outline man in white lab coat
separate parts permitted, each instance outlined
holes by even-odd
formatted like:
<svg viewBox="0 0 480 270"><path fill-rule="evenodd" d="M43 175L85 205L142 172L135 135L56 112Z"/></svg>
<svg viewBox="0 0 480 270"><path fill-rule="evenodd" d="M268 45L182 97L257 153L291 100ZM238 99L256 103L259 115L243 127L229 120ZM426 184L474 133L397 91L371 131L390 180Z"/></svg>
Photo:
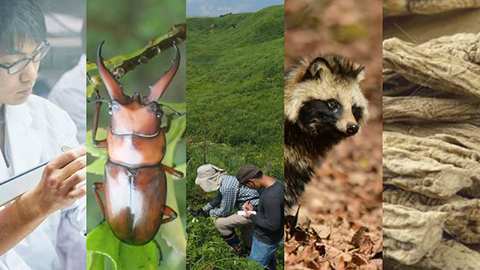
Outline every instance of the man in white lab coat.
<svg viewBox="0 0 480 270"><path fill-rule="evenodd" d="M76 229L77 237L84 237L85 223L85 186L80 185L86 176L86 147L80 147L62 154L61 147L65 145L72 146L77 144L75 126L67 114L46 100L30 94L37 78L40 61L48 51L50 44L45 40L46 30L44 16L36 4L30 0L1 0L0 6L0 182L14 175L50 160L38 185L24 194L16 201L0 208L0 269L45 270L73 269L66 265L65 259L60 254L68 254L68 245L59 238L64 225L68 224Z"/></svg>

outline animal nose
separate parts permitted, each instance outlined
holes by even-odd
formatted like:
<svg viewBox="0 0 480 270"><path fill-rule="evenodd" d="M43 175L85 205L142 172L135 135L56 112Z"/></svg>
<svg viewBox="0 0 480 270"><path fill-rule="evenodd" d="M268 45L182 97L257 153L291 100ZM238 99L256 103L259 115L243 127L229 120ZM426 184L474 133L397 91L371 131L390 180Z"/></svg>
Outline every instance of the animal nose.
<svg viewBox="0 0 480 270"><path fill-rule="evenodd" d="M359 126L355 124L348 124L347 127L347 133L349 136L353 135L357 133L359 129Z"/></svg>

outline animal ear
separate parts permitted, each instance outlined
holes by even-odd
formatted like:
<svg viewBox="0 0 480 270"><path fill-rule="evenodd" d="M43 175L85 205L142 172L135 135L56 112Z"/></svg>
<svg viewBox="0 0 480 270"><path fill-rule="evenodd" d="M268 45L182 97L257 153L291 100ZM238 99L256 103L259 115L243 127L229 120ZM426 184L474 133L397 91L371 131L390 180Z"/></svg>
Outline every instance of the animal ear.
<svg viewBox="0 0 480 270"><path fill-rule="evenodd" d="M303 80L316 79L321 79L322 74L325 70L329 69L330 64L329 63L325 58L321 57L316 57L310 64L310 65L306 71Z"/></svg>
<svg viewBox="0 0 480 270"><path fill-rule="evenodd" d="M100 75L106 87L109 94L112 99L115 99L121 102L123 101L125 97L123 93L121 85L118 82L115 78L105 66L103 61L103 57L101 56L101 52L104 41L102 41L99 45L97 52L97 67Z"/></svg>
<svg viewBox="0 0 480 270"><path fill-rule="evenodd" d="M365 66L361 65L357 68L356 73L357 71L357 82L360 82L364 80L365 78Z"/></svg>
<svg viewBox="0 0 480 270"><path fill-rule="evenodd" d="M176 53L175 60L172 60L172 65L170 69L152 86L150 88L150 93L148 97L148 102L158 101L168 86L178 69L180 61L180 53L178 47L174 44L172 45L174 46Z"/></svg>

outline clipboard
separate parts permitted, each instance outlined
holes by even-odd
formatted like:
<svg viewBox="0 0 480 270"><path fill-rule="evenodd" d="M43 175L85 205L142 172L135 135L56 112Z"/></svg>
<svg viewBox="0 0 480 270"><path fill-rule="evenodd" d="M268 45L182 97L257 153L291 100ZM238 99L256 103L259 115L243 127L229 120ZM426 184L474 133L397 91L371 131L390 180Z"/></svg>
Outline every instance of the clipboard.
<svg viewBox="0 0 480 270"><path fill-rule="evenodd" d="M5 205L17 199L24 193L29 190L33 188L40 182L44 170L48 162L46 162L39 165L19 174L13 176L5 180L0 182L0 207Z"/></svg>

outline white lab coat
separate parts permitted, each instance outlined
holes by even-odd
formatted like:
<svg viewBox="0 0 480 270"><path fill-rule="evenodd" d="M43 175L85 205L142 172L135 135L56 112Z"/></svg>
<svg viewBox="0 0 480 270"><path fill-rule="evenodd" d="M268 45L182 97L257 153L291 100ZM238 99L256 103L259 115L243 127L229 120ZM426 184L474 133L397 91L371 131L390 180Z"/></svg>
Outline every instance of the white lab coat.
<svg viewBox="0 0 480 270"><path fill-rule="evenodd" d="M47 100L32 94L25 103L15 106L5 105L6 135L6 149L9 155L14 174L24 171L41 163L48 161L62 153L61 146L66 145L73 146L77 145L75 125L66 113ZM0 270L55 270L86 269L85 262L85 238L83 234L85 230L85 197L67 209L63 209L52 214L29 235L17 245L0 257ZM8 178L10 174L2 155L0 155L0 180ZM77 252L83 252L83 261L72 262L69 256ZM66 265L77 265L73 268Z"/></svg>
<svg viewBox="0 0 480 270"><path fill-rule="evenodd" d="M50 93L48 99L68 113L74 122L77 128L77 140L81 143L86 143L86 99L85 95L86 77L86 55L82 54L77 65L72 69L63 74Z"/></svg>

